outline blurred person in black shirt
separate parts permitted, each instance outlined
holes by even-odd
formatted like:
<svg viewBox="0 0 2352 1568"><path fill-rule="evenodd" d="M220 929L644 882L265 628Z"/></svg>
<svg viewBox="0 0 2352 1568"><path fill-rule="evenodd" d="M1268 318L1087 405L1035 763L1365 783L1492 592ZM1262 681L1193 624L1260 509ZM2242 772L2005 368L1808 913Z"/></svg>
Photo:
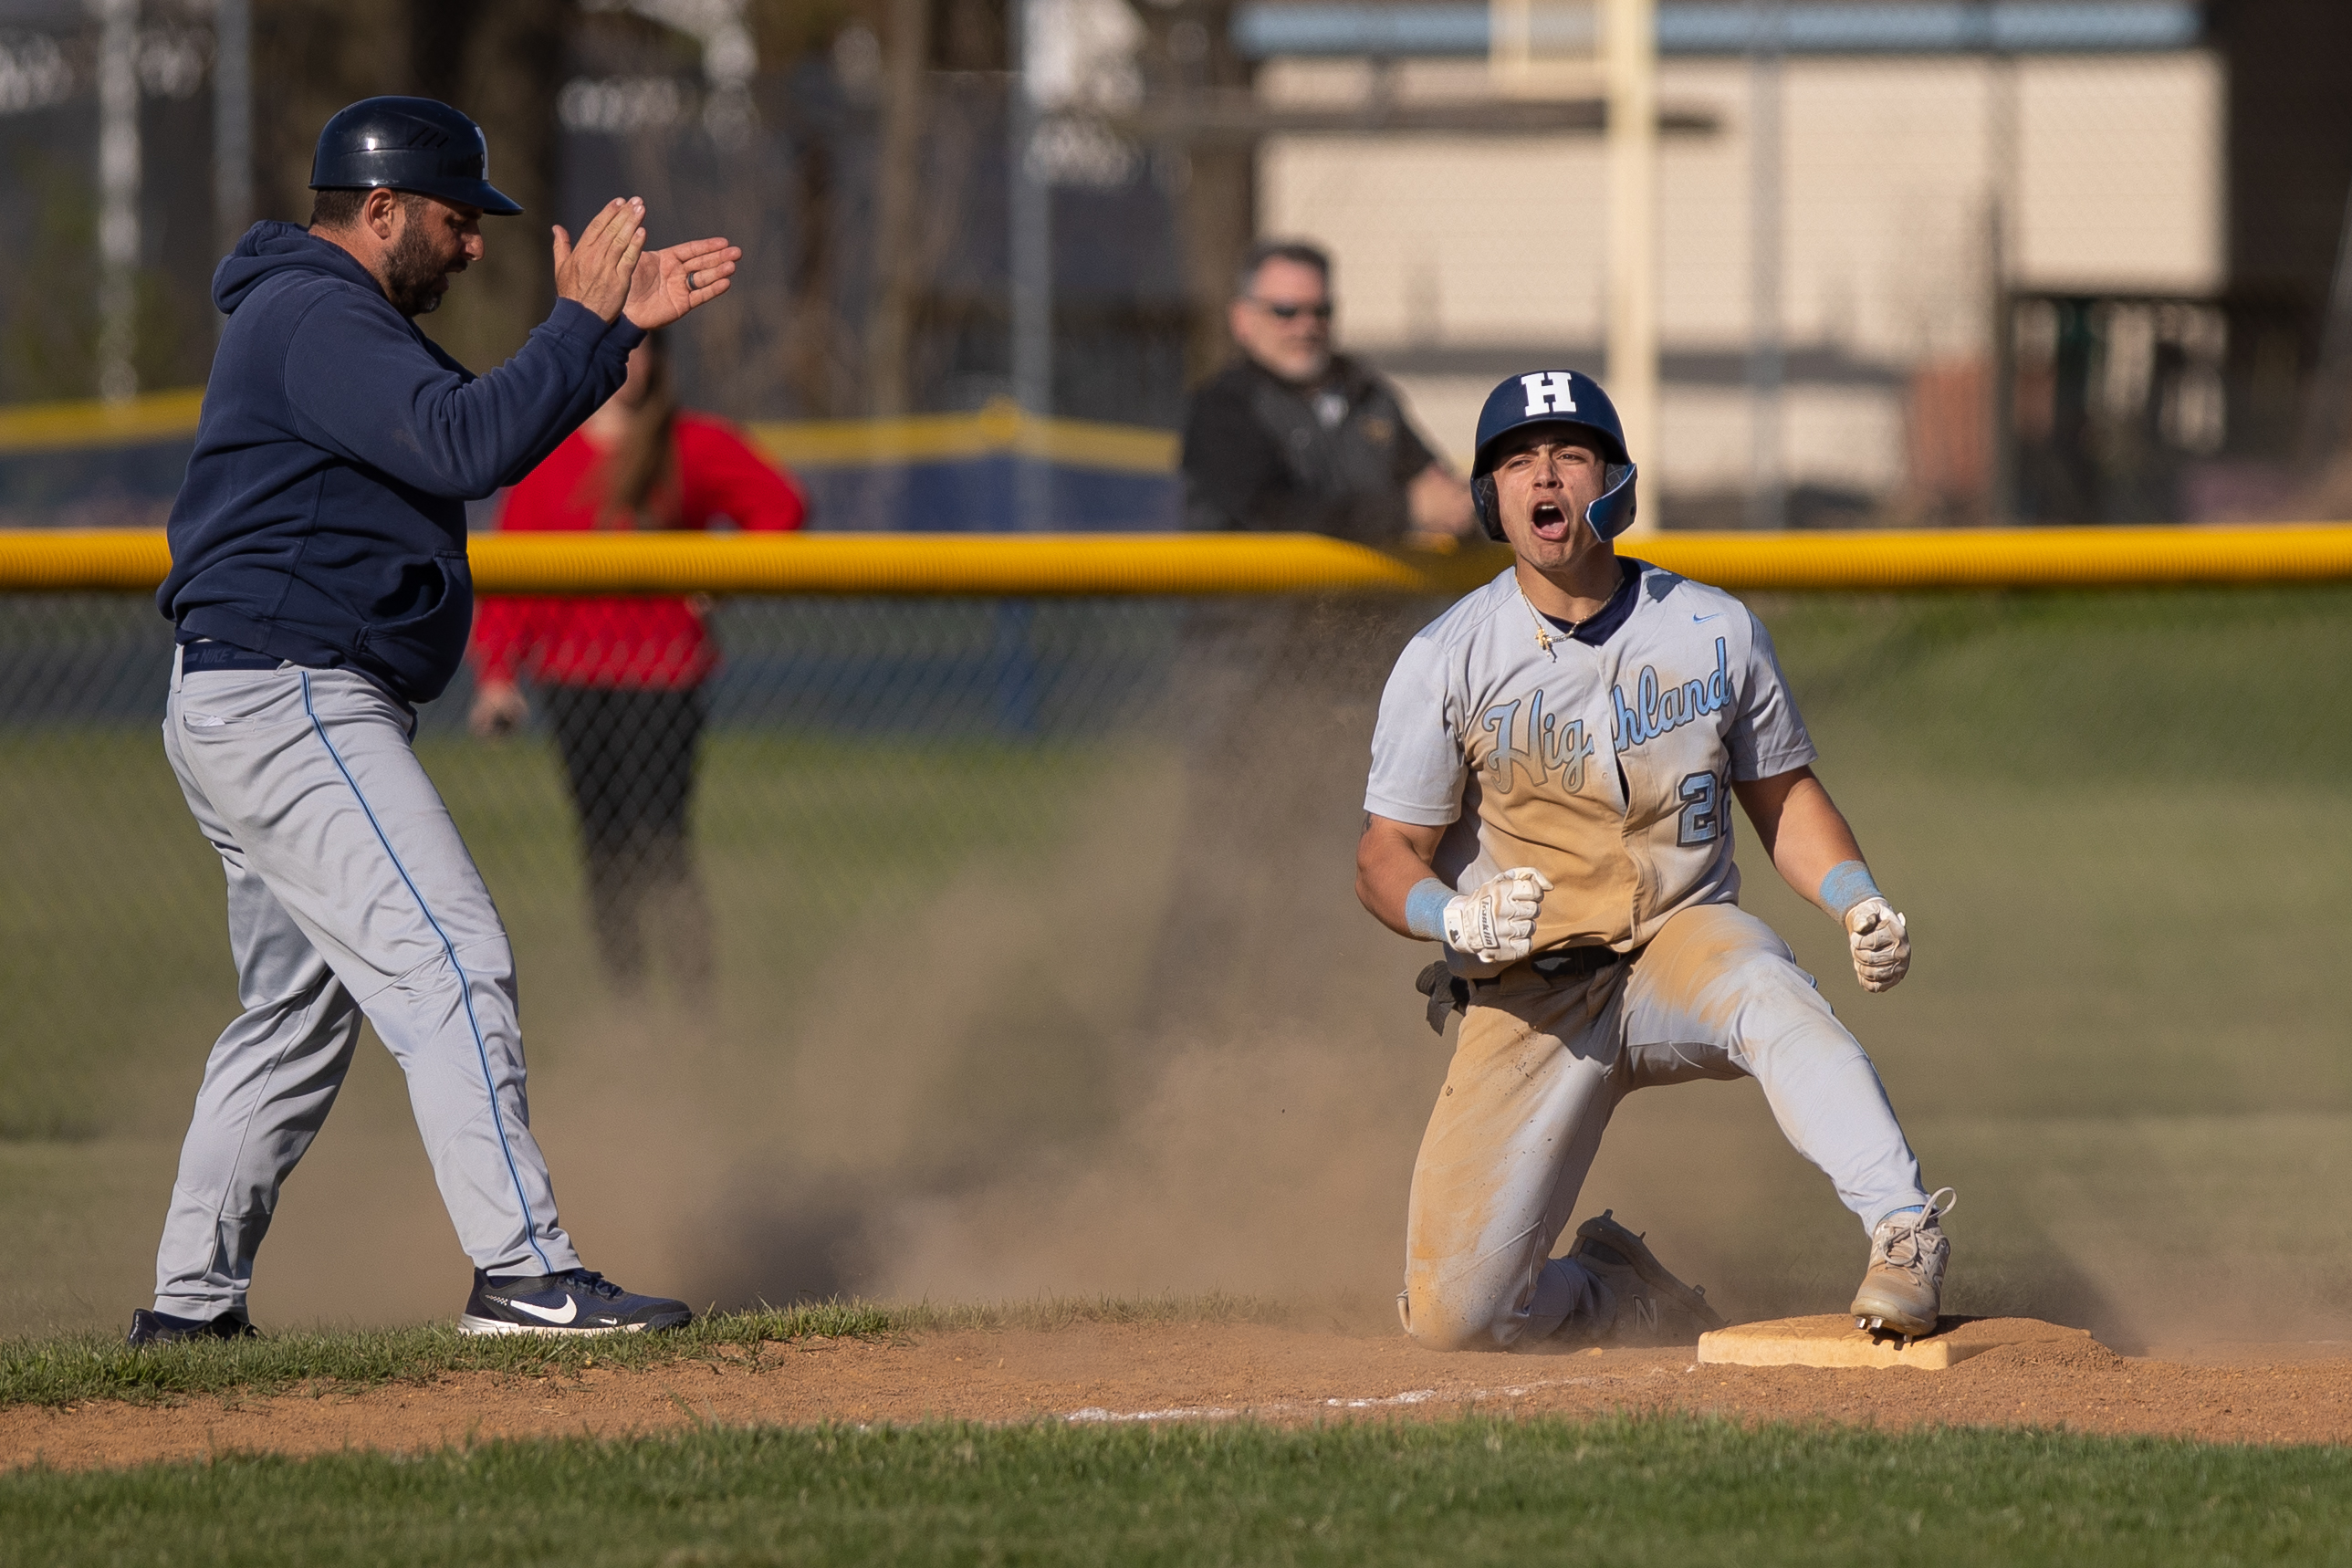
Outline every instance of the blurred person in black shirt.
<svg viewBox="0 0 2352 1568"><path fill-rule="evenodd" d="M1204 531L1299 531L1323 533L1373 546L1430 545L1467 536L1474 520L1467 487L1412 428L1389 383L1356 360L1333 353L1330 258L1315 246L1295 241L1261 241L1251 248L1240 270L1227 321L1242 356L1194 391L1188 405L1182 446L1187 528Z"/></svg>
<svg viewBox="0 0 2352 1568"><path fill-rule="evenodd" d="M1148 1076L1189 1046L1265 1040L1292 1026L1316 1031L1360 1007L1363 965L1375 961L1341 876L1360 821L1363 767L1388 668L1409 637L1443 606L1425 598L1391 595L1297 594L1196 598L1183 611L1161 725L1182 746L1182 812L1163 913L1138 1014L1136 1070ZM1188 407L1182 453L1189 529L1314 531L1370 546L1447 547L1475 526L1467 489L1412 426L1387 381L1332 350L1329 261L1318 248L1295 242L1263 242L1248 254L1228 319L1242 357L1196 390Z"/></svg>

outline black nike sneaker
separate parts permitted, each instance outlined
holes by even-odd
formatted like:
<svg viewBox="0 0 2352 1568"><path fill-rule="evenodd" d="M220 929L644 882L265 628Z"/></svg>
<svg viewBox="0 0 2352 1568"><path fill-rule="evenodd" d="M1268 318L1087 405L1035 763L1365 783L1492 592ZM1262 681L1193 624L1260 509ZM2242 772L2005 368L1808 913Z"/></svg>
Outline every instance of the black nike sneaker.
<svg viewBox="0 0 2352 1568"><path fill-rule="evenodd" d="M689 1323L694 1314L682 1301L628 1293L593 1270L575 1269L550 1275L493 1278L477 1269L473 1289L458 1326L462 1333L484 1335L523 1334L551 1336L591 1335L674 1329Z"/></svg>
<svg viewBox="0 0 2352 1568"><path fill-rule="evenodd" d="M1633 1346L1671 1346L1695 1343L1702 1334L1725 1326L1725 1321L1706 1300L1704 1288L1686 1285L1664 1268L1641 1236L1614 1221L1612 1210L1581 1225L1567 1256L1600 1279L1616 1295L1616 1319L1603 1335L1604 1342Z"/></svg>
<svg viewBox="0 0 2352 1568"><path fill-rule="evenodd" d="M232 1310L210 1320L184 1318L142 1308L135 1310L126 1342L132 1349L203 1339L232 1340L260 1337L243 1313Z"/></svg>

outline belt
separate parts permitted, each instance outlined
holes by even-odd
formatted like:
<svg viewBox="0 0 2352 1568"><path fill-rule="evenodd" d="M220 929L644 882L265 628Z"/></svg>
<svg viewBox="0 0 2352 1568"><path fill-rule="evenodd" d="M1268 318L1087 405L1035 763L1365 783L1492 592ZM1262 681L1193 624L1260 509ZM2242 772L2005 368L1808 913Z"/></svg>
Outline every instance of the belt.
<svg viewBox="0 0 2352 1568"><path fill-rule="evenodd" d="M1558 980L1586 977L1629 959L1632 955L1603 946L1576 946L1538 954L1524 962L1528 967L1546 979Z"/></svg>
<svg viewBox="0 0 2352 1568"><path fill-rule="evenodd" d="M210 670L277 670L285 661L276 657L262 654L213 639L200 639L182 645L180 652L183 673Z"/></svg>
<svg viewBox="0 0 2352 1568"><path fill-rule="evenodd" d="M1427 1000L1426 1016L1433 1030L1442 1035L1447 1013L1466 1010L1476 988L1498 985L1503 975L1474 979L1452 974L1446 962L1441 959L1426 967L1416 979L1416 988ZM1562 983L1586 978L1637 956L1601 946L1578 946L1542 953L1523 962L1528 968L1549 982Z"/></svg>

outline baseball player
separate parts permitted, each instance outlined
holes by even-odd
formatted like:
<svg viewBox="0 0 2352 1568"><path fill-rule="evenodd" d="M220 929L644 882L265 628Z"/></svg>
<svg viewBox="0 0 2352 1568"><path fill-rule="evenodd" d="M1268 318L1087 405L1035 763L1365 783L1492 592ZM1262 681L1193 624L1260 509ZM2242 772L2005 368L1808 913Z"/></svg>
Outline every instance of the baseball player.
<svg viewBox="0 0 2352 1568"><path fill-rule="evenodd" d="M1416 1341L1444 1349L1529 1347L1551 1338L1682 1343L1721 1320L1611 1214L1586 1221L1566 1257L1551 1258L1614 1106L1635 1088L1706 1078L1755 1077L1790 1143L1824 1172L1870 1237L1870 1262L1851 1310L1863 1326L1910 1337L1935 1330L1948 1247L1938 1222L1952 1194L1929 1194L1870 1060L1769 927L1738 908L1731 807L1736 799L1781 875L1843 924L1864 990L1891 988L1910 963L1906 922L1876 888L1849 826L1810 767L1816 755L1759 622L1731 595L1615 554L1612 542L1634 518L1636 472L1611 400L1583 374L1549 370L1505 380L1485 403L1476 431L1472 492L1484 528L1515 550L1515 565L1423 629L1400 656L1381 702L1359 852L1358 895L1397 932L1444 944L1445 961L1423 974L1433 1026L1450 1006L1464 1013L1457 1047L1420 1149L1411 1191L1403 1321Z"/></svg>
<svg viewBox="0 0 2352 1568"><path fill-rule="evenodd" d="M488 183L483 132L461 112L431 100L378 97L331 118L317 143L311 225L256 224L215 272L215 299L229 319L210 374L193 458L168 523L173 564L158 603L178 629L163 742L188 804L226 867L230 941L243 1010L215 1045L199 1089L159 1248L154 1307L133 1313L131 1344L250 1334L246 1292L281 1186L321 1125L345 1078L364 1016L402 1066L443 1200L477 1272L460 1327L471 1333L574 1334L673 1327L691 1316L680 1301L630 1294L585 1268L558 1219L550 1176L530 1124L512 954L497 910L439 796L410 749L419 704L439 695L463 659L473 611L463 505L523 476L616 389L643 335L724 294L740 251L718 237L646 250L642 201L613 201L572 240L554 228L555 310L505 366L477 379L415 325L484 246L478 219L521 210Z"/></svg>

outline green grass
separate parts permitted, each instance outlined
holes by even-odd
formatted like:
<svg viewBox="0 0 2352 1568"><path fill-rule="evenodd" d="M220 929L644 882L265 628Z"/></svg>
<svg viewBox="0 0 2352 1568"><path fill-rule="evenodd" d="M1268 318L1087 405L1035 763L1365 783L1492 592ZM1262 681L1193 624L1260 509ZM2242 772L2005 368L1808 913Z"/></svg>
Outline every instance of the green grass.
<svg viewBox="0 0 2352 1568"><path fill-rule="evenodd" d="M2195 789L2233 785L2340 788L2352 763L2352 589L2329 587L2116 592L2112 594L1962 594L1908 596L1764 595L1755 598L1807 717L1863 754L1833 758L1842 768L1896 766L1986 784L2078 788L2094 812L2099 788L2118 782Z"/></svg>
<svg viewBox="0 0 2352 1568"><path fill-rule="evenodd" d="M1663 1417L1349 1426L1291 1431L1248 1424L1100 1429L1047 1426L702 1430L674 1440L497 1442L408 1458L351 1453L299 1460L236 1457L105 1474L18 1473L0 1479L10 1560L50 1563L404 1563L753 1565L884 1561L907 1564L1236 1563L1240 1563L1734 1565L2228 1564L2339 1561L2352 1547L2352 1454L2339 1448L2247 1449L2183 1442L1983 1430L1890 1435Z"/></svg>
<svg viewBox="0 0 2352 1568"><path fill-rule="evenodd" d="M1084 1323L1219 1323L1284 1321L1287 1310L1276 1303L1220 1295L1193 1298L1057 1298L995 1304L821 1302L703 1316L683 1330L657 1335L604 1337L593 1342L462 1335L448 1324L373 1331L291 1332L235 1342L203 1341L131 1351L119 1335L88 1331L0 1339L0 1405L66 1405L99 1400L152 1403L203 1395L262 1395L329 1384L345 1388L424 1381L449 1373L491 1372L534 1376L572 1375L589 1363L627 1369L718 1357L757 1363L764 1345L813 1337L880 1338L919 1331L1049 1330Z"/></svg>

